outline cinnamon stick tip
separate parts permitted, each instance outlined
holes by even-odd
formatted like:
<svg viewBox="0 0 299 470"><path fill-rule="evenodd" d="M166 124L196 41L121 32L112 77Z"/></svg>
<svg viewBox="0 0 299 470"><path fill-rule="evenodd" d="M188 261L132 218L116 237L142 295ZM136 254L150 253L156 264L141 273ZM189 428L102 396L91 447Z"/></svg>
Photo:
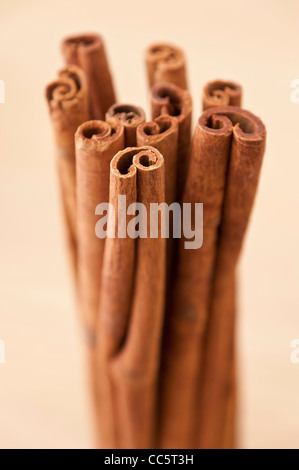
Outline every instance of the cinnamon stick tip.
<svg viewBox="0 0 299 470"><path fill-rule="evenodd" d="M266 134L266 127L260 118L249 111L235 106L225 106L221 107L216 107L210 108L203 112L196 124L206 132L217 134L221 134L233 131L238 138L239 139L258 143L265 140Z"/></svg>
<svg viewBox="0 0 299 470"><path fill-rule="evenodd" d="M95 48L102 47L103 43L103 39L99 34L95 33L83 33L79 34L76 34L68 36L63 39L61 43L61 47L63 54L71 50L75 50L82 47L90 49Z"/></svg>
<svg viewBox="0 0 299 470"><path fill-rule="evenodd" d="M68 106L73 105L72 100L76 99L75 103L82 95L86 94L86 86L85 77L83 72L81 68L75 65L71 65L66 67L65 67L58 72L58 78L46 85L45 90L45 97L49 105L58 106L63 102L68 102Z"/></svg>
<svg viewBox="0 0 299 470"><path fill-rule="evenodd" d="M156 149L150 146L144 146L142 147L129 147L123 150L118 152L111 161L110 165L111 171L115 174L124 178L132 177L136 172L136 168L141 168L146 171L150 171L164 165L164 159L160 152Z"/></svg>
<svg viewBox="0 0 299 470"><path fill-rule="evenodd" d="M164 83L157 83L152 86L151 91L152 101L160 105L162 110L162 114L164 114L163 107L167 108L167 113L174 116L178 117L183 114L183 115L190 114L192 110L192 98L190 93L186 90L172 83Z"/></svg>
<svg viewBox="0 0 299 470"><path fill-rule="evenodd" d="M124 131L123 126L116 118L110 123L99 120L95 120L87 121L80 125L77 130L75 136L76 144L78 148L91 148L95 149L98 147L102 148L110 144L112 140L117 140Z"/></svg>
<svg viewBox="0 0 299 470"><path fill-rule="evenodd" d="M204 87L202 95L203 105L204 110L210 108L208 107L221 106L233 105L236 106L241 106L242 96L242 86L238 83L230 80L217 79L208 82Z"/></svg>
<svg viewBox="0 0 299 470"><path fill-rule="evenodd" d="M145 138L156 135L162 134L166 135L176 131L178 128L178 124L177 119L173 116L168 115L164 114L159 116L152 121L144 122L140 124L137 129L137 135L141 135Z"/></svg>
<svg viewBox="0 0 299 470"><path fill-rule="evenodd" d="M137 124L145 120L145 112L141 107L130 104L124 103L114 103L108 110L106 113L106 120L109 122L111 118L116 117L122 122L124 126L130 126L133 124Z"/></svg>
<svg viewBox="0 0 299 470"><path fill-rule="evenodd" d="M145 51L145 55L147 60L156 62L161 60L165 61L170 66L172 62L183 61L185 60L185 55L183 49L171 43L167 42L156 42L151 44L147 47Z"/></svg>

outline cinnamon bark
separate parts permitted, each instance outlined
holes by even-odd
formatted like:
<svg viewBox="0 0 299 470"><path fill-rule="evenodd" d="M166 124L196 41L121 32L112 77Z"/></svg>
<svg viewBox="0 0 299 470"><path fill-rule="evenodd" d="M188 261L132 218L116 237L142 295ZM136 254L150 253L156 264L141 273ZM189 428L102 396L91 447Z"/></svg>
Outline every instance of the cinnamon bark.
<svg viewBox="0 0 299 470"><path fill-rule="evenodd" d="M197 250L184 249L184 239L181 240L178 273L174 291L173 312L165 340L163 367L165 371L162 384L161 446L166 448L222 446L227 395L226 384L231 382L233 332L234 326L234 282L235 266L241 247L240 239L243 237L256 188L265 141L265 128L261 121L252 114L237 107L224 107L207 110L199 119L194 133L189 172L183 202L203 202L203 246ZM223 224L226 228L225 249L221 247ZM204 386L203 397L199 404L199 393ZM224 283L228 290L219 290ZM219 249L222 254L219 265ZM232 258L232 264L225 264ZM209 351L205 350L207 340Z"/></svg>
<svg viewBox="0 0 299 470"><path fill-rule="evenodd" d="M158 117L153 121L143 123L138 126L137 131L137 146L151 146L155 148L163 155L165 167L165 197L167 204L170 204L176 200L176 181L177 177L176 173L177 163L178 126L177 118L167 115L163 115Z"/></svg>
<svg viewBox="0 0 299 470"><path fill-rule="evenodd" d="M148 47L145 53L145 58L148 80L150 88L157 83L172 83L184 89L188 88L187 80L185 55L182 49L174 45L166 43L155 43Z"/></svg>
<svg viewBox="0 0 299 470"><path fill-rule="evenodd" d="M106 242L103 276L103 286L98 329L100 337L98 352L98 360L108 377L103 395L107 394L105 402L110 402L114 423L114 435L110 433L111 439L108 443L109 447L124 448L154 448L156 418L157 392L157 385L164 307L165 261L165 239L161 238L161 226L158 238L150 238L149 204L165 202L165 181L163 156L153 147L128 148L118 153L111 162L110 190L111 200L115 206L118 194L128 195L129 201L136 200L143 203L147 209L147 217L146 222L148 234L147 238L130 239L112 238ZM135 262L135 272L133 276L133 266Z"/></svg>
<svg viewBox="0 0 299 470"><path fill-rule="evenodd" d="M88 104L86 83L83 72L78 66L69 66L59 72L57 80L49 84L46 88L46 98L48 105L52 127L54 133L56 158L64 220L66 231L68 247L74 278L77 279L77 250L76 185L75 148L74 137L76 130L81 123L88 119Z"/></svg>
<svg viewBox="0 0 299 470"><path fill-rule="evenodd" d="M163 155L165 168L165 201L169 206L176 201L177 161L178 126L177 118L167 115L163 115L158 117L153 121L140 124L137 129L137 146L149 145L155 147ZM167 258L167 270L166 291L168 297L168 291L171 290L174 265L174 258L173 219L173 214L171 210L169 213L169 237L166 242Z"/></svg>
<svg viewBox="0 0 299 470"><path fill-rule="evenodd" d="M234 350L231 361L232 365L231 376L228 394L228 398L225 411L225 417L221 448L224 449L238 449L238 422L237 418L238 414L238 398L236 364L236 355ZM233 337L234 340L234 334Z"/></svg>
<svg viewBox="0 0 299 470"><path fill-rule="evenodd" d="M197 124L193 138L189 171L183 203L203 202L203 233L204 239L202 247L196 250L189 250L184 248L185 239L180 240L179 249L179 264L177 277L174 289L174 298L172 308L172 313L165 335L165 339L162 382L161 407L161 448L190 448L194 437L194 413L198 393L197 386L198 371L203 347L201 343L208 312L208 302L210 291L210 286L216 249L218 225L220 221L225 184L227 164L230 149L231 131L226 130L219 135L203 128Z"/></svg>
<svg viewBox="0 0 299 470"><path fill-rule="evenodd" d="M222 217L218 240L217 253L215 262L209 310L209 319L206 340L206 344L202 382L203 386L199 414L200 427L198 445L203 448L209 448L220 447L223 439L223 425L229 397L229 388L231 381L232 349L235 308L231 299L233 293L231 287L234 283L234 278L257 188L262 161L265 148L266 134L265 126L260 119L247 111L234 107L216 108L206 111L199 120L203 126L209 125L212 115L221 115L225 114L230 121L226 124L232 128L232 139L226 187L223 204Z"/></svg>
<svg viewBox="0 0 299 470"><path fill-rule="evenodd" d="M96 206L103 202L107 203L109 199L109 184L110 162L114 155L124 146L124 130L119 121L115 120L114 124L109 124L103 121L87 121L79 127L75 136L76 149L77 195L78 237L78 269L80 296L80 307L86 328L90 335L94 335L96 319L98 311L100 292L101 274L105 239L96 238L95 227L97 220L95 213Z"/></svg>
<svg viewBox="0 0 299 470"><path fill-rule="evenodd" d="M192 109L192 99L190 93L175 85L168 83L161 83L153 86L151 90L151 98L152 118L154 119L160 115L167 114L175 116L178 122L178 143L177 166L177 201L180 202L182 196L189 164L190 151L191 131Z"/></svg>
<svg viewBox="0 0 299 470"><path fill-rule="evenodd" d="M129 104L120 104L116 103L109 108L106 114L106 120L108 123L112 119L116 118L120 120L124 127L125 139L125 147L136 147L137 144L136 135L137 126L143 122L145 122L145 113L141 107L136 106Z"/></svg>
<svg viewBox="0 0 299 470"><path fill-rule="evenodd" d="M221 80L214 80L214 81L207 83L203 90L203 109L205 110L212 107L219 106L225 106L229 105L242 107L242 87L238 84L234 82ZM236 380L234 376L234 380L229 387L231 391L232 395L229 401L229 405L226 414L226 429L224 432L224 448L231 448L235 447L234 441L236 433L234 429L235 419L234 415L235 415L234 403L236 398ZM231 308L235 308L235 300L233 295L232 300L233 304ZM235 360L233 355L232 361L234 364ZM230 289L234 289L233 285ZM233 369L236 369L233 364Z"/></svg>
<svg viewBox="0 0 299 470"><path fill-rule="evenodd" d="M207 83L204 88L203 91L202 101L203 105L203 110L213 107L228 106L228 105L241 107L242 103L242 87L238 83L230 81L226 81L218 79Z"/></svg>
<svg viewBox="0 0 299 470"><path fill-rule="evenodd" d="M85 72L87 80L89 96L90 119L104 119L106 111L116 100L112 77L110 70L103 40L101 36L94 34L84 34L67 37L62 43L62 53L65 61L68 65L72 64L79 65Z"/></svg>

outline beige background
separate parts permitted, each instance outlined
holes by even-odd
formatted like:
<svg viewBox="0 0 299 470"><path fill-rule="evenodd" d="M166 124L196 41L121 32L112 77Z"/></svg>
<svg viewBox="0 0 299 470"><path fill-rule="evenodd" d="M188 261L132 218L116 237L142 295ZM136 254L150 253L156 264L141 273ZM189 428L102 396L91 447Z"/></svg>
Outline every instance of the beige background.
<svg viewBox="0 0 299 470"><path fill-rule="evenodd" d="M0 77L6 84L6 104L0 104L0 210L0 338L6 342L6 364L0 364L0 448L31 447L91 447L92 441L80 333L75 315L62 238L51 132L44 97L44 85L55 77L57 69L62 65L59 49L60 38L71 33L93 31L102 33L105 39L119 99L149 108L142 55L148 43L158 40L169 40L182 46L187 54L191 89L194 99L194 122L200 112L200 96L203 85L210 79L227 78L242 82L245 94L244 106L262 117L268 129L268 143L259 192L240 267L240 304L239 327L240 369L242 395L241 418L241 443L243 447L299 447L299 366L290 362L290 340L299 337L299 248L299 180L299 104L291 104L291 80L299 77L299 41L298 32L299 2L295 0L207 1L116 0L109 2L85 0L81 2L58 0L49 2L0 0Z"/></svg>

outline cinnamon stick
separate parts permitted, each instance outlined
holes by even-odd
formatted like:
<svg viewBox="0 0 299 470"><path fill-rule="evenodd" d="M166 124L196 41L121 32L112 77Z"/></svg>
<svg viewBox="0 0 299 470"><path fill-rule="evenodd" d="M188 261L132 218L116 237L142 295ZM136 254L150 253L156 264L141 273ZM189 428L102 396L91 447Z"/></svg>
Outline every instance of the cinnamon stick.
<svg viewBox="0 0 299 470"><path fill-rule="evenodd" d="M106 114L106 120L108 123L112 119L116 118L120 120L124 127L125 139L125 147L136 147L137 143L136 136L136 132L138 125L145 121L145 113L141 107L136 106L129 104L120 104L116 103L109 108Z"/></svg>
<svg viewBox="0 0 299 470"><path fill-rule="evenodd" d="M161 226L158 238L150 238L150 203L158 203L165 202L165 181L163 156L153 147L128 148L118 153L111 162L110 194L113 201L121 194L129 195L129 201L133 200L136 194L137 201L143 203L147 210L146 222L148 237L136 239L134 247L131 240L116 238L107 239L103 275L103 292L101 300L99 330L101 339L99 343L99 363L103 363L103 357L106 357L106 363L110 384L106 389L112 399L114 415L116 448L150 448L154 447L156 417L157 385L164 307L165 261L165 239L161 238ZM135 274L132 280L134 258L135 256Z"/></svg>
<svg viewBox="0 0 299 470"><path fill-rule="evenodd" d="M61 197L69 252L72 265L72 269L75 280L77 277L77 250L76 185L75 152L75 148L74 137L76 130L81 123L88 119L88 107L86 83L83 72L78 66L69 66L59 72L57 80L49 84L46 88L46 98L48 105L52 127L54 132L56 159Z"/></svg>
<svg viewBox="0 0 299 470"><path fill-rule="evenodd" d="M136 169L132 162L132 157L126 150L120 153L128 155L129 167L125 157L120 159L119 168L115 168L115 158L113 169L110 169L109 202L114 207L114 213L108 215L107 233L103 261L101 290L102 294L100 300L97 327L98 342L97 351L97 375L101 378L98 392L99 400L99 414L98 419L100 431L101 447L111 449L119 447L121 440L119 433L127 431L119 428L115 408L114 390L112 388L109 366L109 359L116 356L122 345L130 315L134 283L134 276L136 249L136 239L127 236L125 227L125 236L119 236L119 231L124 230L122 218L126 217L127 224L134 217L126 215L128 207L137 201ZM119 196L124 196L127 198L119 204ZM110 233L116 235L111 238Z"/></svg>
<svg viewBox="0 0 299 470"><path fill-rule="evenodd" d="M97 220L95 213L96 205L109 200L109 182L110 162L113 157L124 146L124 128L117 119L111 125L103 121L87 121L79 127L75 136L76 149L77 195L78 237L78 269L80 296L80 307L86 328L90 335L94 335L96 319L98 312L102 264L105 240L96 237L95 228Z"/></svg>
<svg viewBox="0 0 299 470"><path fill-rule="evenodd" d="M151 45L146 49L145 56L145 60L149 85L150 89L155 83L172 83L184 89L188 88L187 84L186 63L185 55L182 49L174 45L166 43L156 43Z"/></svg>
<svg viewBox="0 0 299 470"><path fill-rule="evenodd" d="M190 448L194 439L194 412L198 397L197 382L203 346L202 342L203 334L208 313L208 303L210 292L210 286L216 249L218 227L220 222L225 184L227 164L230 150L231 132L226 129L221 134L211 131L197 124L192 142L190 165L183 203L203 203L203 231L204 241L202 247L196 250L189 250L184 248L185 238L181 239L179 245L179 263L172 304L171 313L165 334L161 399L161 448ZM220 127L223 118L215 117Z"/></svg>
<svg viewBox="0 0 299 470"><path fill-rule="evenodd" d="M203 91L202 101L203 105L203 110L213 107L228 106L228 105L241 107L242 103L242 87L238 83L230 81L226 81L218 79L207 83L204 88Z"/></svg>
<svg viewBox="0 0 299 470"><path fill-rule="evenodd" d="M178 122L178 144L177 167L177 201L180 202L182 196L189 164L190 151L191 131L192 109L192 99L190 93L175 85L168 83L161 83L153 86L151 90L151 98L152 118L154 119L160 115L167 114L175 116Z"/></svg>
<svg viewBox="0 0 299 470"><path fill-rule="evenodd" d="M225 106L229 105L241 107L242 101L242 87L237 83L229 81L219 80L214 80L214 81L207 83L203 90L203 110L217 106ZM229 387L230 388L232 395L230 399L226 415L226 429L224 432L224 448L233 448L234 446L235 430L234 432L235 416L234 418L235 413L234 404L236 400L236 378L233 376L234 380ZM233 304L231 308L235 308L235 300L233 295L232 300ZM232 361L234 364L235 359L233 354ZM234 370L236 365L231 365ZM233 285L230 289L234 289Z"/></svg>
<svg viewBox="0 0 299 470"><path fill-rule="evenodd" d="M229 397L229 387L231 380L232 351L234 319L235 310L231 297L233 293L231 287L234 283L235 272L242 247L257 188L262 161L265 148L266 132L265 126L260 119L249 112L236 107L216 108L206 111L202 116L200 121L203 126L208 126L212 116L225 114L229 118L232 131L232 140L226 186L217 248L209 310L209 316L202 382L203 386L200 407L199 419L200 423L199 436L199 446L203 448L211 448L220 447L223 437L223 425Z"/></svg>
<svg viewBox="0 0 299 470"><path fill-rule="evenodd" d="M178 127L177 119L173 116L163 115L158 117L153 121L147 122L139 125L137 129L137 146L149 145L155 147L163 155L165 168L165 200L169 207L176 201L177 161ZM167 272L166 289L167 295L172 286L172 282L174 266L174 262L173 215L172 210L169 213L169 229L168 238L166 242L167 258Z"/></svg>
<svg viewBox="0 0 299 470"><path fill-rule="evenodd" d="M230 382L231 376L234 317L234 299L233 280L230 275L225 279L226 295L223 290L221 300L212 286L217 278L217 262L221 240L222 221L225 216L223 205L231 191L231 178L227 178L227 171L232 172L231 167L238 167L238 176L234 180L234 199L230 196L231 210L235 216L229 227L234 227L235 232L230 232L225 242L232 247L226 256L230 257L240 228L245 231L243 210L250 211L249 200L253 201L265 140L265 129L261 121L249 112L236 107L224 107L207 110L199 119L194 134L189 171L183 202L202 202L204 207L203 216L203 246L198 250L184 250L184 238L180 244L180 251L178 273L174 292L173 311L164 349L163 367L166 372L163 377L162 392L161 443L162 447L206 447L208 442L204 440L209 436L209 443L216 444L223 437L224 413L227 395L223 388L224 376ZM208 337L211 344L207 352L205 342L210 314L214 316L214 327ZM198 402L200 392L203 386L205 390L204 395L205 401ZM222 328L217 329L216 314L222 319ZM215 314L210 310L216 300L219 309ZM219 341L224 346L216 348L215 341ZM256 169L251 176L249 168ZM207 376L209 388L205 388ZM215 375L215 366L219 377ZM229 305L230 311L225 310ZM241 198L236 195L242 193ZM212 426L209 422L213 418Z"/></svg>
<svg viewBox="0 0 299 470"><path fill-rule="evenodd" d="M65 61L68 65L72 64L79 65L85 72L87 80L89 95L89 107L91 119L104 119L106 111L116 100L112 77L109 66L103 39L101 36L94 34L84 34L67 37L62 43L62 53Z"/></svg>
<svg viewBox="0 0 299 470"><path fill-rule="evenodd" d="M177 155L178 133L178 123L175 117L167 115L162 115L149 122L145 122L139 125L137 129L137 146L151 146L155 148L163 155L165 167L165 173L166 177L165 182L165 197L166 201L169 205L176 200L176 181L177 177L176 173L177 165Z"/></svg>

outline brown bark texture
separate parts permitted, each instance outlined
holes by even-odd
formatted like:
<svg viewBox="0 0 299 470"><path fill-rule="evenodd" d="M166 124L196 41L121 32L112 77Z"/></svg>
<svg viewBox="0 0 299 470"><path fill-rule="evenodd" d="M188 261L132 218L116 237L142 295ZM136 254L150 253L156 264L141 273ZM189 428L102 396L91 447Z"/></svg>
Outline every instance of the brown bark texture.
<svg viewBox="0 0 299 470"><path fill-rule="evenodd" d="M125 139L125 147L136 147L137 143L136 136L136 132L138 125L144 122L146 118L144 110L140 107L129 104L120 104L116 103L109 108L106 114L106 120L108 123L112 119L116 118L120 120L124 127Z"/></svg>
<svg viewBox="0 0 299 470"><path fill-rule="evenodd" d="M74 279L77 280L77 225L76 202L76 178L75 147L74 136L77 129L80 124L88 119L88 111L87 88L83 71L78 66L69 66L59 72L57 80L49 84L46 88L46 98L48 105L49 113L54 135L56 159L64 223L70 260Z"/></svg>
<svg viewBox="0 0 299 470"><path fill-rule="evenodd" d="M203 202L203 246L197 250L184 249L184 238L180 242L178 271L175 284L171 318L165 337L161 394L161 437L162 447L221 447L232 365L234 334L234 276L255 194L265 145L266 132L261 120L249 112L236 107L223 107L207 110L198 121L193 138L190 165L183 202Z"/></svg>
<svg viewBox="0 0 299 470"><path fill-rule="evenodd" d="M108 238L105 247L101 302L99 314L97 359L103 385L99 391L102 398L103 428L102 446L110 448L154 448L156 440L157 410L157 387L164 308L165 282L165 239L161 237L161 224L158 220L158 237L134 238L132 234L138 235L133 225L136 201L143 203L147 210L139 229L150 231L150 203L158 203L165 202L165 181L163 156L155 149L148 146L135 148L128 148L117 153L111 162L110 181L110 202L117 211L108 217L108 234L110 229L115 233L115 237ZM126 204L120 207L119 196L126 196ZM130 230L130 237L123 238L123 230ZM124 224L123 219L129 211L129 218Z"/></svg>
<svg viewBox="0 0 299 470"><path fill-rule="evenodd" d="M178 142L177 165L177 201L180 202L183 192L188 169L190 154L191 131L192 111L192 99L189 92L175 85L167 83L162 83L153 86L151 90L151 101L152 119L154 119L160 115L167 114L175 116L178 122Z"/></svg>
<svg viewBox="0 0 299 470"><path fill-rule="evenodd" d="M75 136L76 152L77 194L77 207L78 259L79 305L85 327L91 338L94 336L99 304L102 267L105 239L96 237L95 229L98 218L96 214L96 207L101 203L107 203L109 199L109 183L110 163L115 154L124 147L124 130L122 124L117 120L111 125L103 121L94 120L83 123L78 129Z"/></svg>
<svg viewBox="0 0 299 470"><path fill-rule="evenodd" d="M188 89L186 66L186 61L184 51L178 47L174 45L166 43L156 43L151 45L146 49L145 56L145 61L149 86L150 88L157 83L172 83L184 89Z"/></svg>
<svg viewBox="0 0 299 470"><path fill-rule="evenodd" d="M116 102L116 97L114 89L113 81L103 40L101 36L94 34L84 34L67 37L63 41L61 47L63 57L67 65L77 65L81 67L85 73L88 87L89 105L90 119L104 119L106 112L110 106Z"/></svg>
<svg viewBox="0 0 299 470"><path fill-rule="evenodd" d="M203 110L213 107L226 106L235 106L242 107L242 87L237 83L230 81L226 81L218 79L207 83L203 89L202 102Z"/></svg>

